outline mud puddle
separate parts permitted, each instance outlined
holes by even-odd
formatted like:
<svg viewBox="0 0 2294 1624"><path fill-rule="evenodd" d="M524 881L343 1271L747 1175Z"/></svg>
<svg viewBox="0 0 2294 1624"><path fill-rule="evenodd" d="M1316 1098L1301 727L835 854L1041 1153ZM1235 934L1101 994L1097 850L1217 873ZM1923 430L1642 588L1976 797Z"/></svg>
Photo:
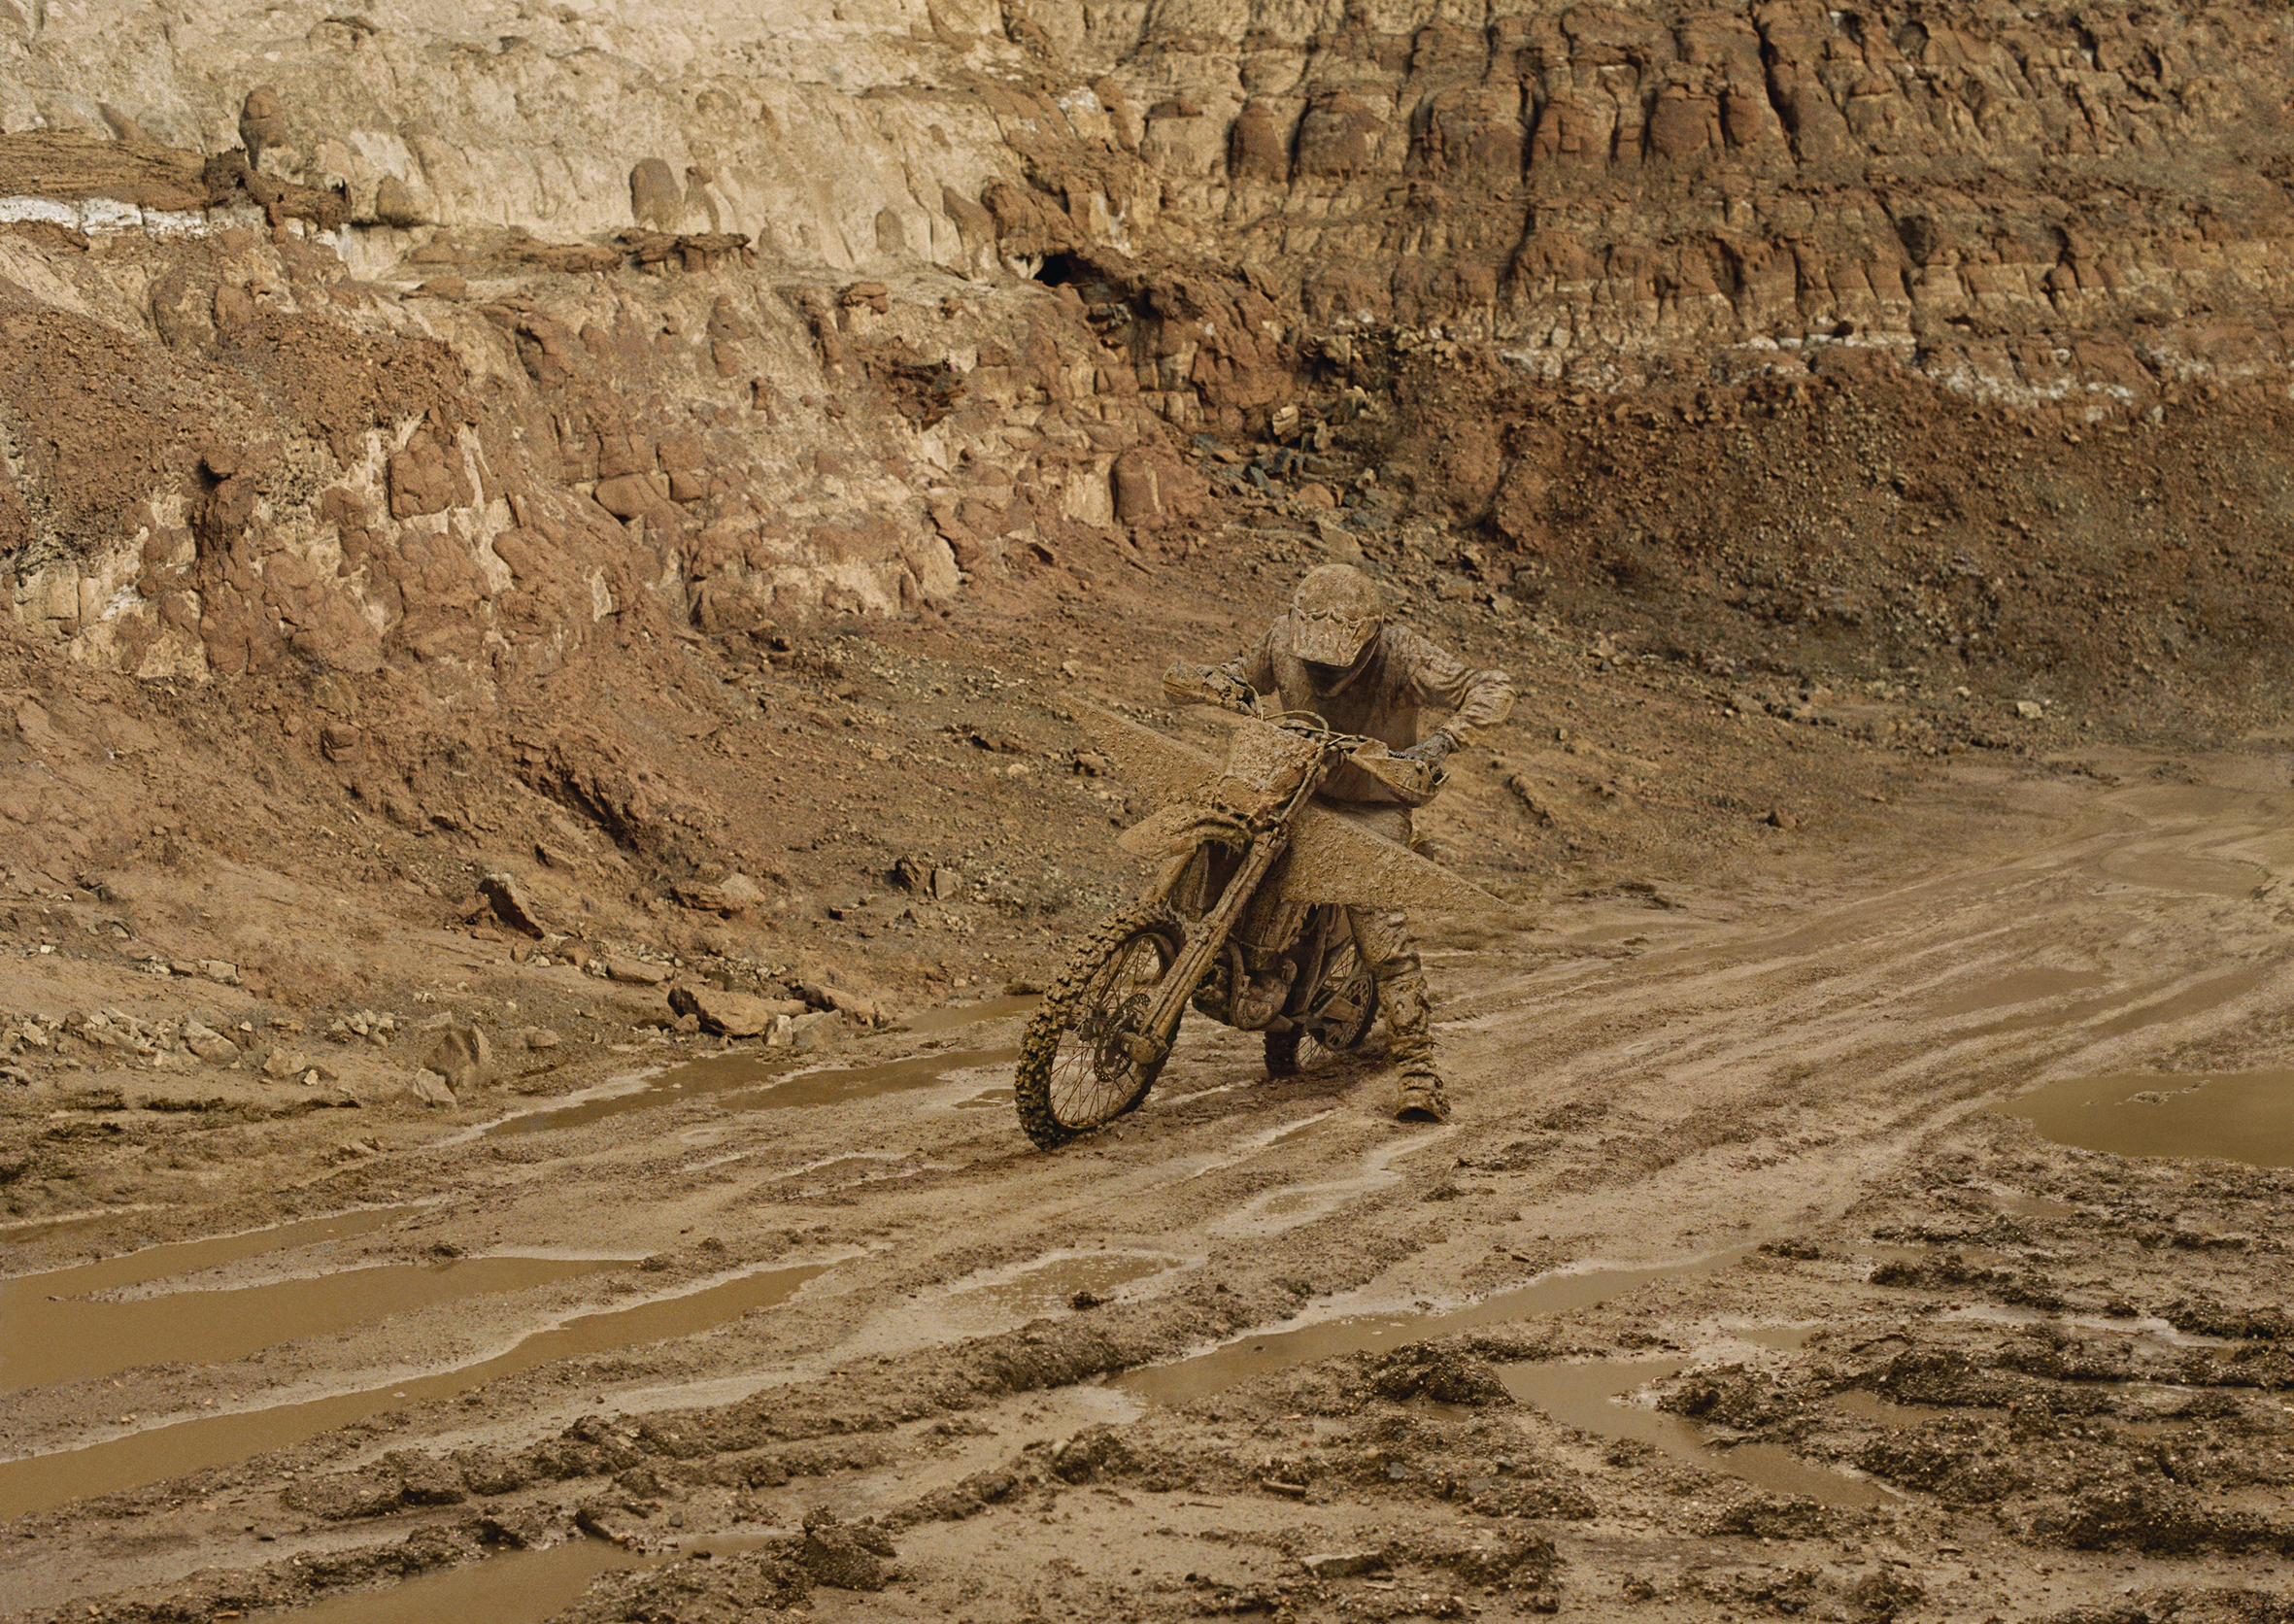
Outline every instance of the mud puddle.
<svg viewBox="0 0 2294 1624"><path fill-rule="evenodd" d="M213 1365L235 1361L257 1349L479 1295L520 1290L620 1266L627 1260L485 1256L429 1265L387 1265L227 1289L185 1290L122 1301L89 1300L68 1270L0 1284L0 1392L112 1373L134 1367L182 1361Z"/></svg>
<svg viewBox="0 0 2294 1624"><path fill-rule="evenodd" d="M1998 1108L2005 1114L2029 1120L2042 1136L2059 1143L2130 1157L2176 1157L2230 1160L2273 1168L2294 1165L2294 1068L2251 1072L2165 1075L2135 1073L2060 1080L2024 1095Z"/></svg>
<svg viewBox="0 0 2294 1624"><path fill-rule="evenodd" d="M1893 1498L1872 1482L1802 1460L1783 1447L1760 1442L1718 1447L1695 1423L1680 1416L1617 1402L1627 1392L1681 1372L1688 1361L1665 1360L1502 1366L1499 1374L1510 1394L1557 1421L1601 1437L1643 1442L1673 1458L1746 1480L1772 1493L1807 1497L1829 1506L1863 1506L1881 1504Z"/></svg>
<svg viewBox="0 0 2294 1624"><path fill-rule="evenodd" d="M1008 1064L1018 1059L1016 1047L986 1050L953 1050L907 1057L868 1066L796 1071L788 1051L736 1050L681 1063L621 1091L587 1099L577 1103L507 1117L479 1131L486 1136L511 1135L586 1126L632 1111L705 1100L727 1111L792 1108L853 1102L939 1084L955 1071L985 1065Z"/></svg>
<svg viewBox="0 0 2294 1624"><path fill-rule="evenodd" d="M967 1004L950 1004L911 1014L898 1023L898 1028L916 1035L928 1035L988 1021L1032 1013L1041 1001L1041 994L1001 996Z"/></svg>
<svg viewBox="0 0 2294 1624"><path fill-rule="evenodd" d="M1750 1249L1738 1247L1680 1264L1636 1269L1596 1269L1547 1275L1467 1307L1438 1313L1397 1313L1333 1317L1289 1331L1250 1336L1173 1363L1136 1369L1112 1378L1106 1385L1140 1398L1176 1405L1206 1399L1239 1382L1301 1364L1346 1354L1382 1351L1519 1319L1591 1306L1658 1280L1703 1276L1736 1265Z"/></svg>
<svg viewBox="0 0 2294 1624"><path fill-rule="evenodd" d="M997 1049L956 1051L910 1057L866 1067L804 1072L770 1085L728 1096L717 1102L725 1110L766 1110L848 1103L937 1086L959 1071L985 1066L1009 1066L1019 1058L1017 1046Z"/></svg>
<svg viewBox="0 0 2294 1624"><path fill-rule="evenodd" d="M579 1315L528 1334L504 1352L481 1361L358 1392L156 1426L84 1447L0 1463L0 1521L96 1494L112 1493L280 1449L384 1410L445 1398L553 1362L657 1342L705 1330L749 1312L780 1303L833 1264L817 1264L746 1274L682 1295Z"/></svg>
<svg viewBox="0 0 2294 1624"><path fill-rule="evenodd" d="M760 1547L774 1536L721 1536L682 1542L677 1550L642 1555L600 1539L580 1538L545 1549L508 1551L446 1572L420 1576L384 1590L348 1593L288 1613L260 1615L293 1620L295 1624L434 1624L440 1620L480 1620L487 1624L528 1624L554 1616L581 1599L598 1578L609 1572L654 1568L692 1554L729 1555Z"/></svg>
<svg viewBox="0 0 2294 1624"><path fill-rule="evenodd" d="M162 1243L58 1270L0 1279L0 1293L38 1284L40 1293L83 1293L124 1288L268 1253L367 1235L425 1209L419 1203L354 1210L191 1241ZM61 1222L93 1222L92 1217Z"/></svg>
<svg viewBox="0 0 2294 1624"><path fill-rule="evenodd" d="M2239 860L2208 857L2177 850L2143 845L2119 848L2094 863L2093 871L2107 878L2149 889L2238 898L2249 897L2270 876L2262 865Z"/></svg>

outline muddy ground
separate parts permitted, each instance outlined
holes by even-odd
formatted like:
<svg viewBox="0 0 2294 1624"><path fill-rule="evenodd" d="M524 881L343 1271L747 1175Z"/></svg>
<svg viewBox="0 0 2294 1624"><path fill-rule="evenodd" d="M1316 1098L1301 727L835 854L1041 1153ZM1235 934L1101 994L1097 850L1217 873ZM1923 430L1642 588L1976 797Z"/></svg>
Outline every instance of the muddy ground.
<svg viewBox="0 0 2294 1624"><path fill-rule="evenodd" d="M1121 647L1097 639L1089 568L1063 607L1076 635L1013 639L993 597L941 619L821 627L691 678L760 690L773 753L721 770L780 779L789 870L766 904L641 908L600 894L610 859L504 855L545 933L519 931L474 889L481 867L376 822L344 845L360 906L328 931L324 874L197 844L230 837L198 797L263 714L188 694L138 723L211 740L176 761L184 823L79 891L17 896L7 945L9 1294L0 1320L0 1590L9 1618L514 1619L1382 1617L2283 1619L2293 1551L2286 1192L2285 1159L2287 1090L2294 737L2247 717L2170 751L2115 715L1967 683L1954 665L1733 673L1398 566L1418 619L1522 679L1522 712L1462 758L1429 847L1519 906L1511 917L1426 924L1458 1120L1438 1129L1394 1126L1378 1044L1299 1077L1264 1080L1255 1040L1194 1023L1145 1109L1111 1133L1045 1156L1018 1133L1007 1071L1031 990L1134 873L1108 844L1131 805L1070 718L1079 696L1149 714L1162 660L1236 641L1313 554L1303 534L1256 531L1223 557L1143 561ZM711 982L835 1012L782 1049L690 1031L667 989ZM485 1034L484 1069L417 1091L445 1032ZM2057 1143L2002 1108L2052 1082Z"/></svg>

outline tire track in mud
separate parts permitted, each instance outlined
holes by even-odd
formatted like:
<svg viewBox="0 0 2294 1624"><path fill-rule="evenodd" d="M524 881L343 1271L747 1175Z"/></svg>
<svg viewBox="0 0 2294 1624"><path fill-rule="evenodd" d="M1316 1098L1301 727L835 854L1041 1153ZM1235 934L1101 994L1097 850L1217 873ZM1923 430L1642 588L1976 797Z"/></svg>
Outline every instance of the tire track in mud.
<svg viewBox="0 0 2294 1624"><path fill-rule="evenodd" d="M774 1113L736 1113L671 1101L566 1132L568 1156L551 1155L555 1130L519 1135L548 1178L468 1144L443 1156L440 1170L490 1168L497 1185L468 1198L513 1228L555 1181L599 1191L660 1179L651 1192L688 1225L772 1226L869 1246L806 1300L806 1312L716 1327L706 1349L683 1343L613 1380L574 1368L489 1387L504 1438L543 1431L550 1388L641 1389L656 1409L706 1392L725 1414L726 1375L750 1390L730 1410L813 1404L870 1345L906 1349L860 1393L890 1393L907 1378L960 1405L1218 1345L1344 1298L1350 1311L1401 1310L1515 1286L1555 1267L1630 1269L1791 1231L1843 1211L1936 1129L2046 1074L2117 1068L2175 1044L2220 1036L2286 989L2289 954L2264 901L2096 874L2097 855L2133 847L2120 832L1844 901L1783 928L1673 918L1667 945L1596 964L1549 955L1535 966L1466 961L1444 1029L1462 1117L1440 1133L1396 1129L1381 1119L1390 1075L1354 1057L1303 1078L1247 1084L1255 1044L1191 1028L1154 1101L1115 1132L1048 1156L1026 1151L1001 1112L957 1110L979 1077L890 1100L825 1098ZM940 1303L1023 1276L1042 1260L1100 1252L1172 1260L1104 1309L1054 1311L1047 1323L1075 1326L1073 1346L970 1313L897 1336L902 1300L928 1290ZM817 1189L791 1181L840 1157L875 1158L919 1173ZM391 1447L468 1426L434 1406L413 1411ZM2171 855L2222 832L2205 824L2141 840ZM2040 969L2070 978L1994 999L1984 988ZM695 1165L683 1133L706 1127L714 1162ZM382 1447L329 1451L340 1470Z"/></svg>

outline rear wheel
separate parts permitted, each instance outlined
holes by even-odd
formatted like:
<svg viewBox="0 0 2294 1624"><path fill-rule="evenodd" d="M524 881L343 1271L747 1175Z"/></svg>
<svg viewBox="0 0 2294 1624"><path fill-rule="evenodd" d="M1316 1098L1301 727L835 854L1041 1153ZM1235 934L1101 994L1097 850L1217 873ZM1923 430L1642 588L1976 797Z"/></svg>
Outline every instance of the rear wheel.
<svg viewBox="0 0 2294 1624"><path fill-rule="evenodd" d="M1326 957L1321 977L1289 1031L1265 1034L1265 1055L1268 1075L1290 1075L1317 1064L1327 1052L1351 1049L1361 1042L1375 1018L1376 984L1362 961L1350 931L1342 922L1337 927L1338 936Z"/></svg>
<svg viewBox="0 0 2294 1624"><path fill-rule="evenodd" d="M1051 1149L1138 1107L1163 1066L1167 1051L1144 1031L1144 1019L1183 945L1185 933L1169 910L1157 906L1116 914L1089 940L1049 994L1026 1031L1013 1085L1022 1127L1038 1146Z"/></svg>

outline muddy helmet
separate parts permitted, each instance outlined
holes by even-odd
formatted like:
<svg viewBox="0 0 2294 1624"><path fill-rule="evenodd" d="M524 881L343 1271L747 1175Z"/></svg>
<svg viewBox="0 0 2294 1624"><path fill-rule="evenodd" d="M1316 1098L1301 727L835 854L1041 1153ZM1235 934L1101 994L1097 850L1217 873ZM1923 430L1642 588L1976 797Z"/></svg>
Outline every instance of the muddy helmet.
<svg viewBox="0 0 2294 1624"><path fill-rule="evenodd" d="M1292 653L1308 664L1344 671L1354 667L1382 628L1386 609L1382 592L1360 569L1342 563L1316 567L1303 578L1294 593L1288 618Z"/></svg>

